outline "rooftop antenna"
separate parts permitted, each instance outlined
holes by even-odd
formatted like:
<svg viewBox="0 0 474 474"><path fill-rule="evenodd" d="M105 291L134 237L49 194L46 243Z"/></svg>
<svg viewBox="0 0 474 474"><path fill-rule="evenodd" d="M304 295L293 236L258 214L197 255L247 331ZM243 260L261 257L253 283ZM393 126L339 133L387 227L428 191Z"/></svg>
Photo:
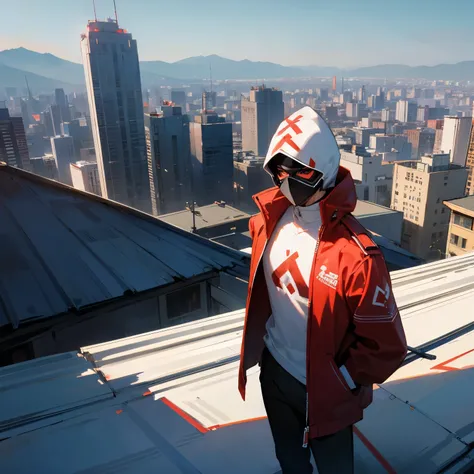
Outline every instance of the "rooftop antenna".
<svg viewBox="0 0 474 474"><path fill-rule="evenodd" d="M97 22L97 18L96 9L95 0L92 0L93 4L94 14L95 21Z"/></svg>
<svg viewBox="0 0 474 474"><path fill-rule="evenodd" d="M113 0L114 8L115 17L117 25L118 27L118 20L117 11L116 4L116 0Z"/></svg>
<svg viewBox="0 0 474 474"><path fill-rule="evenodd" d="M209 66L210 72L210 91L211 93L213 89L212 74L212 66L210 62Z"/></svg>
<svg viewBox="0 0 474 474"><path fill-rule="evenodd" d="M26 74L25 76L25 80L27 88L28 94L29 99L32 99L32 96L31 91L29 87L29 83L28 82Z"/></svg>

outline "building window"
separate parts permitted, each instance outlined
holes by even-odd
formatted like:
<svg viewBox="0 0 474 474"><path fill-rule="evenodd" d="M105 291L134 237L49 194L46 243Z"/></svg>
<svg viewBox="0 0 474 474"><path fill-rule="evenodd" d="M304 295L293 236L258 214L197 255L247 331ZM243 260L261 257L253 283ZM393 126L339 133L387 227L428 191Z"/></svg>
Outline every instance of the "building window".
<svg viewBox="0 0 474 474"><path fill-rule="evenodd" d="M473 218L456 213L454 213L454 215L453 220L454 224L458 225L470 230L473 230L474 219Z"/></svg>
<svg viewBox="0 0 474 474"><path fill-rule="evenodd" d="M450 241L450 243L459 247L463 249L465 249L467 244L467 240L466 239L454 234L451 234Z"/></svg>
<svg viewBox="0 0 474 474"><path fill-rule="evenodd" d="M447 209L443 207L441 210L441 213L444 214L446 210Z"/></svg>
<svg viewBox="0 0 474 474"><path fill-rule="evenodd" d="M436 227L437 223L435 221L433 224L433 227Z"/></svg>
<svg viewBox="0 0 474 474"><path fill-rule="evenodd" d="M168 319L176 318L201 309L201 284L195 284L173 292L166 295L167 313Z"/></svg>

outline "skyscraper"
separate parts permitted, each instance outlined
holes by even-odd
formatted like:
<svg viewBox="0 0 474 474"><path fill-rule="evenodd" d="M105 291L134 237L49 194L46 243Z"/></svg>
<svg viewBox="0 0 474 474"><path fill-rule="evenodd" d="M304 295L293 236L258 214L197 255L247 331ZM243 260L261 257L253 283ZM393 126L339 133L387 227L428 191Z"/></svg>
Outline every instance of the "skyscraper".
<svg viewBox="0 0 474 474"><path fill-rule="evenodd" d="M439 259L445 253L449 224L449 213L442 201L464 196L467 174L467 169L451 163L448 154L436 154L429 156L423 156L420 161L408 161L395 164L393 175L392 200L391 208L404 212L404 220L402 240L402 247L424 259L432 260Z"/></svg>
<svg viewBox="0 0 474 474"><path fill-rule="evenodd" d="M205 114L196 117L196 122L190 122L191 160L193 171L193 196L200 206L223 200L228 202L232 199L233 175L233 151L232 124L226 122L215 114Z"/></svg>
<svg viewBox="0 0 474 474"><path fill-rule="evenodd" d="M394 120L395 118L395 111L391 110L388 108L383 108L381 112L381 121L385 122L389 122Z"/></svg>
<svg viewBox="0 0 474 474"><path fill-rule="evenodd" d="M51 137L51 147L58 171L58 178L61 182L72 186L71 174L69 165L75 161L75 155L73 138L69 136L57 136L55 137Z"/></svg>
<svg viewBox="0 0 474 474"><path fill-rule="evenodd" d="M80 156L80 150L83 148L89 148L93 146L91 130L85 121L86 120L74 119L69 122L63 122L61 125L61 134L68 135L72 137L74 141L74 145L76 156L79 160Z"/></svg>
<svg viewBox="0 0 474 474"><path fill-rule="evenodd" d="M162 106L160 114L145 114L145 129L147 145L148 166L151 194L152 215L158 215L183 210L185 206L185 202L193 199L191 187L192 177L190 154L190 141L188 116L182 114L181 107L166 104Z"/></svg>
<svg viewBox="0 0 474 474"><path fill-rule="evenodd" d="M376 97L373 106L375 110L381 110L384 108L385 104L385 94L381 87L378 87Z"/></svg>
<svg viewBox="0 0 474 474"><path fill-rule="evenodd" d="M441 151L444 153L450 154L450 159L452 163L455 163L461 166L465 166L470 138L472 122L472 117L466 117L446 116L444 119L444 125L441 146Z"/></svg>
<svg viewBox="0 0 474 474"><path fill-rule="evenodd" d="M185 109L186 105L186 94L184 90L178 90L172 89L171 92L171 102L172 102L176 105L182 107L182 109Z"/></svg>
<svg viewBox="0 0 474 474"><path fill-rule="evenodd" d="M51 113L49 106L48 109L47 109L40 114L41 118L41 124L44 125L45 133L45 137L50 137L55 136Z"/></svg>
<svg viewBox="0 0 474 474"><path fill-rule="evenodd" d="M326 88L317 88L316 91L318 98L322 101L328 101L329 99L329 90Z"/></svg>
<svg viewBox="0 0 474 474"><path fill-rule="evenodd" d="M263 85L251 89L249 98L242 97L241 105L242 137L242 151L252 151L259 156L265 156L272 137L284 117L284 106L282 92L273 88L267 88Z"/></svg>
<svg viewBox="0 0 474 474"><path fill-rule="evenodd" d="M56 88L55 91L55 104L59 107L61 122L68 122L71 120L71 116L68 103L67 98L62 88Z"/></svg>
<svg viewBox="0 0 474 474"><path fill-rule="evenodd" d="M434 144L435 140L435 130L428 128L418 128L411 130L405 130L404 133L407 137L409 142L412 146L412 151L411 158L415 160L420 158L421 156L428 155L433 153Z"/></svg>
<svg viewBox="0 0 474 474"><path fill-rule="evenodd" d="M29 170L29 155L27 142L22 117L10 117L8 109L0 107L0 161L5 161L8 165Z"/></svg>
<svg viewBox="0 0 474 474"><path fill-rule="evenodd" d="M357 101L353 100L353 101L346 103L346 114L347 118L357 119L359 116L359 104Z"/></svg>
<svg viewBox="0 0 474 474"><path fill-rule="evenodd" d="M53 131L53 135L51 136L56 136L61 134L61 111L59 106L57 105L51 105L49 108L50 117L51 117Z"/></svg>
<svg viewBox="0 0 474 474"><path fill-rule="evenodd" d="M217 97L217 93L213 91L204 91L202 94L202 109L203 113L206 113L206 111L210 111L216 107Z"/></svg>
<svg viewBox="0 0 474 474"><path fill-rule="evenodd" d="M93 137L96 150L102 196L125 204L147 212L151 212L150 187L148 177L143 107L137 45L131 34L119 27L118 22L110 19L106 21L89 21L86 32L81 37L81 45L91 119Z"/></svg>
<svg viewBox="0 0 474 474"><path fill-rule="evenodd" d="M415 122L417 117L417 104L410 102L406 100L401 100L397 102L396 109L396 120L403 123L410 122Z"/></svg>

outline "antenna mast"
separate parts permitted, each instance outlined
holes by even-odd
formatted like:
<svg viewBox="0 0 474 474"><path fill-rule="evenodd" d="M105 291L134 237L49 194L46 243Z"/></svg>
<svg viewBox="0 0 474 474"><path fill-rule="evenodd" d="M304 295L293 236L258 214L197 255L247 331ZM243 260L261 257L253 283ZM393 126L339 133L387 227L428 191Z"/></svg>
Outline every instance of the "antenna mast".
<svg viewBox="0 0 474 474"><path fill-rule="evenodd" d="M96 9L95 0L92 0L94 12L94 17L96 22L97 22L97 18Z"/></svg>
<svg viewBox="0 0 474 474"><path fill-rule="evenodd" d="M212 74L212 66L210 62L209 66L210 72L210 91L211 93L213 89Z"/></svg>
<svg viewBox="0 0 474 474"><path fill-rule="evenodd" d="M27 88L28 94L29 99L32 99L32 96L31 91L29 87L29 83L28 82L26 74L25 76L25 80Z"/></svg>
<svg viewBox="0 0 474 474"><path fill-rule="evenodd" d="M113 0L114 8L115 17L117 25L118 27L118 20L117 11L116 4L116 0Z"/></svg>

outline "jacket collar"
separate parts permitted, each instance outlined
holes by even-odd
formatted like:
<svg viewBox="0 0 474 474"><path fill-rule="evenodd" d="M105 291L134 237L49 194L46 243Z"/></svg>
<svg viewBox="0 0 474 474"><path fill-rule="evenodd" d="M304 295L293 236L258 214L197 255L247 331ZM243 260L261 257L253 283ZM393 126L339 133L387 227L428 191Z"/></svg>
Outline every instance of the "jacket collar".
<svg viewBox="0 0 474 474"><path fill-rule="evenodd" d="M347 169L340 166L336 181L336 185L320 203L320 210L322 223L325 227L336 224L346 215L354 211L357 200L354 182L350 173ZM281 192L278 187L274 187L252 196L260 210L264 219L267 238L271 235L278 221L291 204Z"/></svg>

